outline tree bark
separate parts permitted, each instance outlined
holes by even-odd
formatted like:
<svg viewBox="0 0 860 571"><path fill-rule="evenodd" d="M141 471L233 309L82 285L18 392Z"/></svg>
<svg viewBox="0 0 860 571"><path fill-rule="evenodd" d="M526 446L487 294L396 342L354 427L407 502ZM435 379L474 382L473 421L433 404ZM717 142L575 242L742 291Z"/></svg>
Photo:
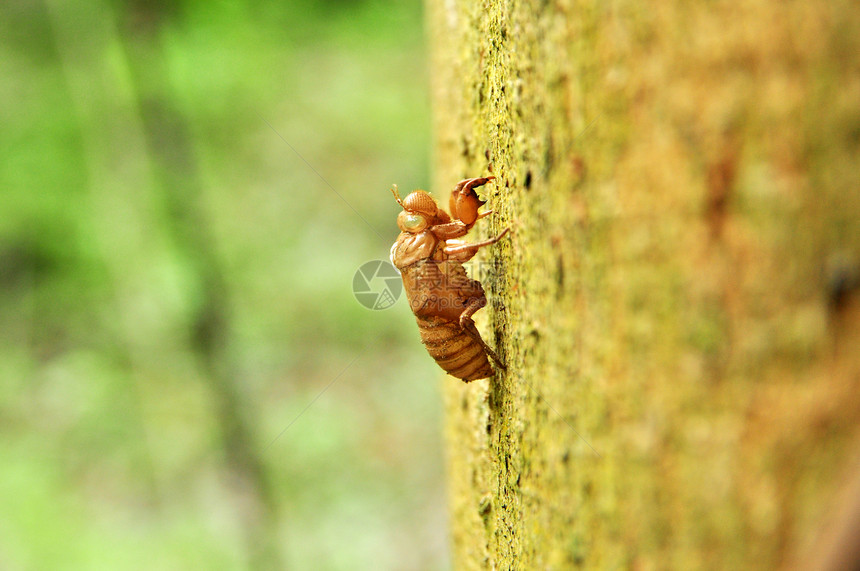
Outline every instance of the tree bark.
<svg viewBox="0 0 860 571"><path fill-rule="evenodd" d="M483 335L507 363L507 372L466 385L449 378L445 387L454 563L457 569L675 568L792 568L816 552L844 486L860 468L860 174L860 11L849 1L663 3L647 6L633 1L427 2L432 54L435 119L435 188L443 189L466 177L497 176L483 191L496 214L478 223L484 237L511 226L512 235L483 253L477 265L491 303L476 315Z"/></svg>

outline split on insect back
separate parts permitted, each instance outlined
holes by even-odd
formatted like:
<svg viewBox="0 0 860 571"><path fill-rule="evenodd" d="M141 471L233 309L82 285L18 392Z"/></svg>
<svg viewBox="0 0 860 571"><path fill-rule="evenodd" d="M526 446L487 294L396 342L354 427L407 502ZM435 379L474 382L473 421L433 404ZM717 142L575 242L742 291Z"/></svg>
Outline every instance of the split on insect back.
<svg viewBox="0 0 860 571"><path fill-rule="evenodd" d="M398 214L397 223L401 232L391 249L391 263L400 270L408 300L417 320L421 339L429 353L446 372L467 382L492 376L494 371L489 358L501 369L507 368L482 338L471 316L488 303L481 283L467 277L463 264L474 256L480 248L494 244L508 232L507 228L494 238L482 242L470 243L459 239L467 234L476 221L493 212L477 212L484 203L474 190L495 178L488 177L466 179L459 182L453 190L449 204L450 214L438 207L434 199L423 190L415 190L402 201L395 187L391 190L403 210Z"/></svg>

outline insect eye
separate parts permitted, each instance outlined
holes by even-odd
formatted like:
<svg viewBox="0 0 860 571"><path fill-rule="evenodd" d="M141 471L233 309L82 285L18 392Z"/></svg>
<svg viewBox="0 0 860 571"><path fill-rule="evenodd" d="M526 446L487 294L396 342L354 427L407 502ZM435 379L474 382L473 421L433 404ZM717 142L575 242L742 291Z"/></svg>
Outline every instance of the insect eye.
<svg viewBox="0 0 860 571"><path fill-rule="evenodd" d="M423 225L424 221L420 215L411 214L406 216L404 222L407 227L411 229L418 229Z"/></svg>
<svg viewBox="0 0 860 571"><path fill-rule="evenodd" d="M416 233L421 231L427 226L427 222L424 217L419 214L415 214L404 211L400 215L398 221L401 229L407 232Z"/></svg>

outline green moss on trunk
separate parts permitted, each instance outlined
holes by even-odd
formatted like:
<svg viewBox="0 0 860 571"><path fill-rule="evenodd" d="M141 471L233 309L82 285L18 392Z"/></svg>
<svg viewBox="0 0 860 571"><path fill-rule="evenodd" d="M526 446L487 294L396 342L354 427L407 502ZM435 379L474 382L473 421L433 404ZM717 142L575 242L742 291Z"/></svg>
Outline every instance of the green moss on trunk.
<svg viewBox="0 0 860 571"><path fill-rule="evenodd" d="M636 2L427 2L433 57L436 151L434 188L441 190L466 177L494 174L498 181L484 190L497 214L478 226L487 237L510 225L513 236L481 254L491 270L484 282L491 302L478 321L509 367L507 374L466 385L448 379L446 389L454 560L457 568L733 568L743 563L765 569L789 565L809 548L844 476L845 460L858 449L860 401L860 294L848 287L860 257L860 14L848 1L671 3L646 7Z"/></svg>

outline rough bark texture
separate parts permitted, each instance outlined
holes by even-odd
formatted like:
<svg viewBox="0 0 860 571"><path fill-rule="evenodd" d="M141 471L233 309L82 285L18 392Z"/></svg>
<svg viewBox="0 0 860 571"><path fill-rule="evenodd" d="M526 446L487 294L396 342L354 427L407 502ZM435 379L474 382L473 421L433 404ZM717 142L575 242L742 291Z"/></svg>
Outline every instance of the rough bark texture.
<svg viewBox="0 0 860 571"><path fill-rule="evenodd" d="M498 181L482 191L498 214L477 224L486 237L509 225L514 234L482 254L481 273L491 304L477 316L484 335L508 364L507 374L469 384L445 380L454 563L457 569L674 568L788 568L815 552L844 485L860 468L860 295L857 281L860 251L860 9L846 1L637 2L485 1L446 0L427 4L433 59L436 148L434 189L443 190L464 177L495 175Z"/></svg>

